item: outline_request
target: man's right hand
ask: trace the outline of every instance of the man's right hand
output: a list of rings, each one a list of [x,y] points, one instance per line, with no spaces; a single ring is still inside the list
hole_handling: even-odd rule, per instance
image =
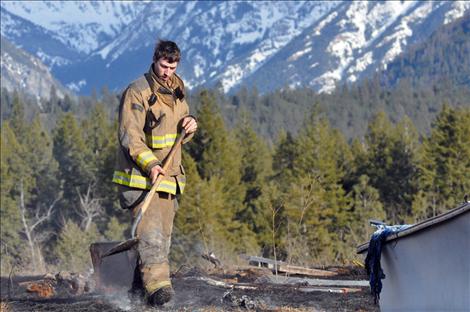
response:
[[[157,179],[158,175],[161,174],[165,175],[165,171],[163,169],[160,165],[155,165],[151,170],[150,174],[150,178],[152,182],[153,185]]]

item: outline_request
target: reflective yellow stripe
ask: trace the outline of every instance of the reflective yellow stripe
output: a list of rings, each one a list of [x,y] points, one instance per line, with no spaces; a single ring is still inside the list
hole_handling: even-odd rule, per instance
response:
[[[177,179],[178,184],[181,194],[185,193],[184,192],[185,187],[186,183],[186,179],[184,175],[180,175],[182,176],[178,176]]]
[[[144,151],[138,155],[136,159],[136,163],[144,170],[145,170],[149,163],[153,161],[158,161],[158,160],[153,154],[151,151]]]
[[[132,174],[128,174],[124,172],[120,171],[115,171],[113,177],[113,182],[118,184],[136,188],[143,189],[151,189],[152,184],[149,178],[140,175]],[[158,191],[169,193],[175,195],[177,194],[177,183],[173,181],[163,180],[158,187],[157,190]],[[184,189],[184,186],[180,186],[180,189]]]
[[[181,182],[179,182],[178,185],[180,189],[181,194],[185,193],[184,192],[185,187],[185,183]]]
[[[149,147],[154,148],[162,148],[169,147],[173,146],[177,136],[177,134],[165,134],[167,135],[160,136],[156,136],[148,135],[146,136]]]
[[[158,187],[157,190],[158,191],[166,192],[171,194],[176,195],[177,187],[177,186],[176,182],[172,181],[163,180]]]
[[[171,282],[169,281],[149,281],[145,286],[147,293],[151,294],[161,288],[166,287],[171,287]]]
[[[143,189],[150,189],[151,187],[151,183],[150,179],[143,176],[137,175],[133,175],[120,171],[115,171],[113,177],[113,182],[119,184],[127,186],[132,187]]]

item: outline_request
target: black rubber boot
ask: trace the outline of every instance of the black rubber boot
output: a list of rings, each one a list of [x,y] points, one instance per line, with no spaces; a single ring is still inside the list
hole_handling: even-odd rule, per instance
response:
[[[174,291],[171,286],[167,286],[159,289],[154,292],[147,297],[147,303],[151,306],[160,306],[170,301],[174,295]]]

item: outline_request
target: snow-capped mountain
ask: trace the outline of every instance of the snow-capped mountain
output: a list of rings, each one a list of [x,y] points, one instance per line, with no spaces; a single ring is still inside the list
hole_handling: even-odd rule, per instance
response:
[[[2,8],[10,13],[41,27],[45,30],[50,32],[62,43],[78,52],[82,52],[87,54],[99,48],[106,42],[112,39],[120,33],[125,26],[135,19],[144,8],[146,4],[143,2],[117,1],[2,1]],[[2,28],[5,26],[2,20]]]
[[[82,93],[87,93],[104,85],[119,90],[148,69],[155,43],[158,38],[169,39],[178,43],[183,53],[183,59],[178,70],[189,88],[219,85],[228,93],[243,85],[254,86],[261,92],[287,87],[309,86],[320,92],[331,92],[338,83],[351,83],[366,77],[392,60],[408,46],[425,40],[438,27],[452,21],[470,11],[469,1],[279,1],[275,2],[245,1],[151,1],[126,2],[118,1],[59,1],[25,2],[2,1],[1,6],[1,34],[18,46],[38,56],[64,84]]]

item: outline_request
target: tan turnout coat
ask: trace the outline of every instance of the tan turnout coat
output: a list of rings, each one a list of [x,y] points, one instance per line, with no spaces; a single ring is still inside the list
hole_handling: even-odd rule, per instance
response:
[[[119,140],[120,148],[118,152],[117,167],[112,181],[125,187],[123,190],[129,189],[142,190],[151,188],[151,182],[149,178],[149,174],[152,168],[157,165],[162,165],[176,139],[177,135],[180,131],[182,118],[189,115],[189,109],[186,100],[183,81],[175,74],[166,82],[159,79],[155,74],[151,66],[149,72],[130,84],[124,92],[121,99],[119,117]],[[186,181],[183,167],[181,163],[181,148],[176,153],[164,179],[157,190],[172,194],[183,193]],[[185,143],[191,139],[192,135],[190,135],[182,141]]]

